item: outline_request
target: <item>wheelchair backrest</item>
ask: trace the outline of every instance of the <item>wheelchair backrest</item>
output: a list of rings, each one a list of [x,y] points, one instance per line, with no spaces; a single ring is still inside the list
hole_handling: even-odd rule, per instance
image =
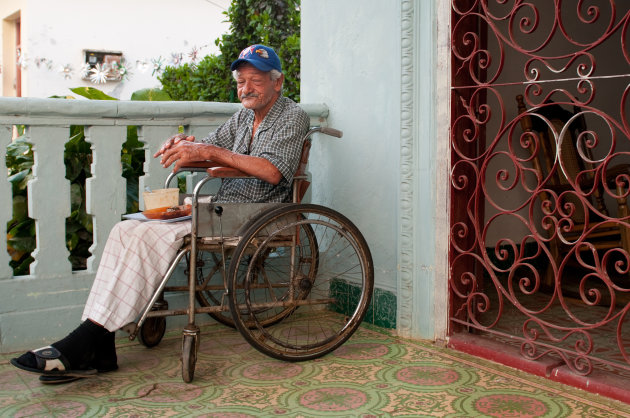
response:
[[[306,176],[306,169],[308,162],[309,155],[311,146],[311,141],[310,137],[304,141],[300,161],[298,167],[294,175],[293,188],[293,199],[294,203],[300,203],[306,192],[310,184]]]
[[[305,134],[301,156],[299,165],[294,176],[293,189],[293,202],[300,203],[306,192],[310,184],[306,175],[306,167],[308,162],[311,145],[311,138],[314,133],[319,132],[326,135],[341,138],[343,135],[342,131],[333,128],[325,127],[313,127]]]

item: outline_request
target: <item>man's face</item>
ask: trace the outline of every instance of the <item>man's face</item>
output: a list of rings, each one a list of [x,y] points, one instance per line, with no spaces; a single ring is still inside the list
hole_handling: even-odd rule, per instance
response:
[[[237,86],[237,92],[239,99],[245,108],[251,109],[257,111],[268,111],[281,90],[282,86],[283,76],[272,82],[270,73],[261,71],[250,65],[245,64],[238,67]]]

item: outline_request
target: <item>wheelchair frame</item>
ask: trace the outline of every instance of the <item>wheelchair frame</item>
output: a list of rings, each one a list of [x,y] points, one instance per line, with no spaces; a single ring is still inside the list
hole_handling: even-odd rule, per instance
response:
[[[236,328],[254,348],[274,358],[291,361],[302,361],[320,357],[338,348],[355,332],[368,310],[373,290],[373,265],[370,250],[362,234],[350,220],[332,209],[318,205],[299,203],[309,184],[305,172],[312,135],[317,132],[338,137],[343,134],[333,128],[315,127],[305,134],[301,161],[293,183],[293,203],[200,203],[199,198],[203,186],[212,179],[252,177],[235,169],[206,164],[184,167],[179,171],[206,172],[207,176],[195,185],[192,196],[192,231],[175,257],[156,291],[137,322],[126,327],[131,341],[137,336],[146,347],[158,345],[165,333],[167,316],[188,315],[188,324],[183,328],[182,347],[182,377],[185,382],[192,382],[197,358],[200,330],[195,321],[196,314],[207,313],[219,322]],[[163,293],[172,291],[188,291],[188,307],[181,309],[169,309]],[[183,258],[188,262],[188,286],[165,286]],[[199,258],[201,253],[209,253],[214,260],[207,277],[202,273],[207,263]],[[164,184],[166,188],[178,173],[171,173]]]

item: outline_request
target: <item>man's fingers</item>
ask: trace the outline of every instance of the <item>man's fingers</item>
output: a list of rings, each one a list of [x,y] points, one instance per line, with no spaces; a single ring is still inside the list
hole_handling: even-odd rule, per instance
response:
[[[168,165],[164,165],[165,169],[169,164],[174,162],[174,166],[172,171],[175,173],[176,172],[180,170],[181,168],[186,166],[186,165],[189,161],[185,156],[179,155],[172,161],[170,161]]]
[[[172,163],[187,159],[188,152],[180,147],[173,147],[165,151],[160,162],[164,168],[169,167]]]
[[[153,155],[153,158],[157,158],[159,156],[163,154],[164,150],[165,150],[164,145]]]
[[[176,156],[169,156],[167,159],[162,161],[162,166],[165,168],[169,167],[172,163],[180,161],[180,159],[175,157]]]
[[[179,158],[174,158],[176,151],[168,148],[163,154],[160,162],[164,168],[168,167],[173,161],[178,159]]]
[[[161,155],[164,154],[165,151],[171,147],[172,142],[171,140],[167,140],[162,146],[154,155],[153,157],[156,158]]]
[[[156,153],[156,157],[161,154],[160,164],[165,168],[169,167],[171,164],[176,163],[174,170],[175,171],[184,166],[186,162],[194,161],[195,151],[197,144],[190,144],[186,143],[174,144],[158,153]],[[182,140],[191,141],[190,137],[194,142],[194,136],[189,136],[179,140],[180,143]]]
[[[183,140],[194,142],[195,137],[191,135],[189,136],[182,134],[177,134],[167,139],[160,149],[155,153],[153,157],[156,158],[161,155],[165,153],[165,151],[171,148],[176,145]]]
[[[195,138],[194,136],[186,136],[182,134],[181,136],[177,136],[173,141],[173,145],[175,145],[184,140],[192,142],[194,142]]]

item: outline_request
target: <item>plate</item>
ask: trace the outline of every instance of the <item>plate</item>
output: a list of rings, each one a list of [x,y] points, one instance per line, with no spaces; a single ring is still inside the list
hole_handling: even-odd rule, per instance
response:
[[[192,205],[179,205],[181,206],[164,207],[147,210],[143,211],[142,213],[146,218],[151,219],[156,219],[163,220],[170,219],[187,216],[191,214]]]

